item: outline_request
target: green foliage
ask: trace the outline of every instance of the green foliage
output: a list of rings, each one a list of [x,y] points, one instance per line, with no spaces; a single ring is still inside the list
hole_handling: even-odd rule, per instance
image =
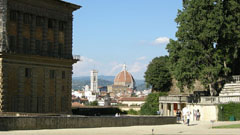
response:
[[[240,16],[240,2],[236,0],[184,0],[183,5],[183,9],[178,11],[177,17],[175,20],[178,25],[178,30],[176,33],[177,41],[171,40],[167,47],[169,55],[171,73],[178,82],[178,86],[181,88],[184,86],[192,87],[195,80],[200,80],[206,87],[211,86],[219,80],[225,78],[229,75],[233,74],[237,74],[240,72],[236,67],[240,62],[239,56],[240,52],[240,28],[239,24]]]
[[[167,93],[165,92],[158,92],[154,93],[150,93],[147,98],[144,104],[141,108],[140,113],[142,115],[156,115],[158,110],[159,110],[159,96],[167,96]]]
[[[132,115],[139,115],[140,113],[141,112],[131,109],[128,111],[127,110],[127,114]]]
[[[218,107],[219,112],[218,113],[218,120],[221,121],[229,121],[230,117],[233,116],[235,117],[235,120],[240,120],[240,103],[230,103],[226,104],[219,104]],[[221,108],[222,106],[222,110]]]
[[[225,125],[219,126],[215,126],[212,128],[220,128],[218,129],[225,128],[240,128],[240,124],[233,124],[229,125]]]
[[[98,101],[92,101],[94,102],[90,102],[89,105],[90,106],[98,106]]]
[[[169,91],[171,84],[171,75],[168,68],[168,56],[160,56],[162,57],[157,57],[152,60],[148,66],[147,71],[145,73],[145,80],[147,84],[147,85],[151,85],[153,90],[156,91]]]

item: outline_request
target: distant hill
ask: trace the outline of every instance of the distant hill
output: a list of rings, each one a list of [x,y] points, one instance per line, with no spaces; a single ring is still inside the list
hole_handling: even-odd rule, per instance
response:
[[[91,86],[90,85],[90,77],[79,77],[75,78],[75,76],[72,80],[72,89],[76,90],[80,90],[78,89],[82,90],[83,87],[87,85]],[[114,83],[111,81],[100,79],[98,79],[98,85],[100,86],[104,86],[111,85]]]
[[[84,76],[80,77],[73,77],[72,80],[72,89],[77,90],[82,89],[85,85],[89,85],[90,87],[90,76]],[[98,84],[99,86],[103,86],[112,85],[115,77],[113,76],[109,76],[99,75],[98,78]],[[144,90],[146,89],[145,85],[145,81],[143,80],[142,80],[137,79],[136,81],[135,79],[137,90]]]

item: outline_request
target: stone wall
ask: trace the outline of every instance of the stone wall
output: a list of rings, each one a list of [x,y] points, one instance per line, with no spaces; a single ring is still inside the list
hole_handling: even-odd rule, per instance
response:
[[[7,50],[8,49],[7,38],[6,24],[7,20],[7,0],[0,0],[0,52],[3,52]]]
[[[0,91],[4,97],[0,97],[0,101],[1,105],[0,108],[0,112],[18,112],[41,113],[71,113],[71,85],[72,65],[73,61],[67,60],[61,60],[55,59],[43,58],[39,56],[33,56],[30,58],[26,56],[22,55],[18,55],[4,54],[4,61],[0,61],[0,65],[2,68],[0,75],[2,71],[2,76],[0,76],[0,81],[2,81],[0,87]],[[52,70],[53,74],[50,74]]]
[[[72,59],[72,23],[73,19],[72,12],[80,6],[70,7],[74,5],[62,2],[50,0],[33,1],[19,0],[8,0],[7,5],[7,11],[3,12],[0,16],[0,22],[5,18],[7,21],[7,26],[4,24],[3,28],[7,27],[9,42],[9,48],[8,52],[12,53],[32,55],[38,55],[59,58]],[[0,4],[4,2],[0,2]],[[0,8],[4,8],[3,6]]]
[[[89,117],[73,116],[69,117],[65,116],[64,117],[58,116],[54,117],[56,116],[49,117],[45,116],[46,117],[0,117],[0,130],[26,130],[47,129],[51,129],[72,128],[86,128],[107,127],[115,127],[128,126],[149,125],[155,125],[172,124],[176,124],[176,117],[170,117],[148,116],[141,116],[131,117],[127,116],[115,117]]]
[[[58,0],[0,0],[0,80],[0,112],[18,112],[41,113],[71,113],[71,94],[72,64],[78,61],[72,58],[72,25],[73,17],[72,12],[79,8],[79,6]]]
[[[216,104],[188,104],[187,107],[191,112],[192,113],[191,116],[191,120],[195,120],[193,118],[193,110],[197,110],[197,109],[199,110],[201,115],[200,120],[203,121],[208,121],[213,120],[217,121],[218,119],[218,109]]]

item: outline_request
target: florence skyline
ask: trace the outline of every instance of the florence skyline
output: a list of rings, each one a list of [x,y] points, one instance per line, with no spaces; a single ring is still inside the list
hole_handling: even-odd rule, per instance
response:
[[[126,64],[129,72],[137,79],[143,79],[147,66],[152,59],[159,56],[167,55],[168,53],[165,48],[170,38],[175,40],[175,33],[177,30],[177,25],[174,20],[176,18],[178,10],[182,8],[182,2],[178,0],[165,1],[153,0],[146,1],[142,0],[133,0],[129,1],[123,0],[122,1],[118,0],[113,1],[109,0],[103,0],[99,1],[95,0],[88,1],[82,0],[64,0],[64,1],[83,6],[81,9],[74,12],[73,29],[73,54],[80,55],[82,60],[76,64],[73,65],[73,77],[86,76],[90,76],[90,70],[95,69],[99,71],[99,75],[114,76],[122,70],[122,65]]]

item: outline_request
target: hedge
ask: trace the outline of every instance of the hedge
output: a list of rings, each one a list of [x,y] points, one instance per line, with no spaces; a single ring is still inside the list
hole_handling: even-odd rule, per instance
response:
[[[218,113],[218,120],[221,121],[237,120],[240,120],[240,103],[230,103],[226,104],[219,104],[218,107],[219,112]]]
[[[115,115],[117,113],[126,114],[126,112],[122,112],[119,108],[115,107],[82,107],[80,108],[73,108],[72,110],[72,114],[74,115],[78,115],[93,116],[108,115]]]

